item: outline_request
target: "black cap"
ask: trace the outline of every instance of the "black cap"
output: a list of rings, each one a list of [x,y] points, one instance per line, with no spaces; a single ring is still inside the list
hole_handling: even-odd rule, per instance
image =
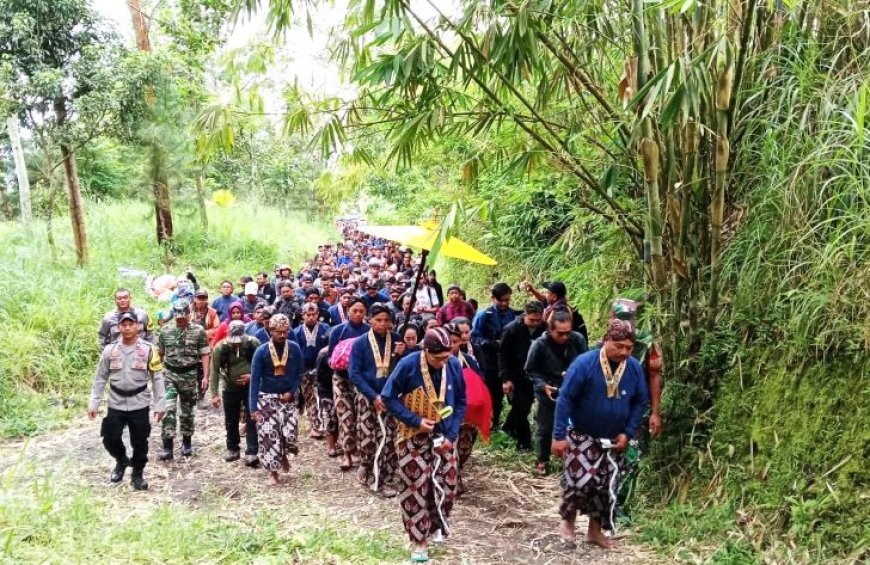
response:
[[[125,311],[119,316],[118,320],[118,324],[119,324],[125,321],[132,321],[138,323],[138,319],[135,313],[131,311]]]

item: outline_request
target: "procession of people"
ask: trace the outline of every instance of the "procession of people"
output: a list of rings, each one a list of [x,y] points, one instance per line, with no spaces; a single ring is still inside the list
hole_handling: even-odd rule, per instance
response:
[[[107,410],[100,431],[106,449],[116,461],[109,480],[119,483],[131,466],[133,489],[144,490],[152,412],[162,431],[161,462],[174,460],[176,434],[181,435],[181,457],[194,456],[195,408],[207,391],[213,408],[224,408],[227,464],[239,464],[244,433],[244,465],[264,468],[269,485],[279,485],[299,450],[298,438],[303,428],[337,464],[365,489],[386,498],[397,498],[415,563],[429,561],[428,546],[450,535],[450,515],[459,495],[475,486],[462,478],[474,446],[501,428],[521,450],[536,450],[536,474],[549,475],[551,455],[562,460],[561,536],[568,547],[575,543],[574,521],[578,512],[590,517],[587,541],[605,548],[612,547],[619,501],[619,487],[630,471],[623,454],[646,428],[654,435],[660,432],[661,350],[649,335],[638,337],[636,301],[616,299],[603,340],[590,345],[584,319],[568,302],[563,282],[544,283],[545,294],[525,282],[518,286],[530,296],[520,312],[512,308],[513,288],[502,281],[491,287],[491,304],[480,309],[459,285],[449,285],[445,295],[434,271],[426,273],[414,262],[413,253],[394,242],[373,238],[349,225],[343,227],[344,242],[319,245],[317,254],[295,273],[289,264],[275,265],[274,272],[242,277],[240,292],[229,278],[220,282],[218,296],[211,296],[192,274],[180,279],[168,310],[157,315],[159,328],[152,328],[148,313],[132,305],[130,290],[121,287],[115,294],[116,308],[104,316],[98,334],[101,351],[87,414],[93,420],[108,388]],[[129,456],[121,438],[128,426],[132,452]],[[529,419],[536,405],[534,443]],[[510,407],[502,425],[505,400]]]

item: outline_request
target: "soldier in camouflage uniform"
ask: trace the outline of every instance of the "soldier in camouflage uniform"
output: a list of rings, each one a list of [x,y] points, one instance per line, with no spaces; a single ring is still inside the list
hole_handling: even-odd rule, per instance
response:
[[[197,400],[197,376],[201,367],[203,376],[202,389],[208,389],[210,349],[204,328],[189,320],[190,304],[185,300],[179,300],[172,305],[173,319],[161,328],[157,344],[158,350],[165,366],[167,407],[162,429],[163,451],[159,459],[165,461],[173,459],[173,446],[177,425],[180,429],[183,441],[181,453],[183,457],[192,455],[191,439],[194,431],[194,412]]]

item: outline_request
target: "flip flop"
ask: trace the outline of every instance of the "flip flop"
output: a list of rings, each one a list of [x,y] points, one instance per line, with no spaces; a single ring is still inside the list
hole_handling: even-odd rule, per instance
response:
[[[333,458],[335,458],[339,456],[339,454],[337,450],[335,449],[330,449],[332,450],[328,450],[327,453],[328,457]]]

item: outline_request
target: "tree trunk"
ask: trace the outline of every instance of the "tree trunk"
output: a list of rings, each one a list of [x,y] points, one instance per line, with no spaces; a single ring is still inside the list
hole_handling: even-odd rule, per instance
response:
[[[198,205],[199,205],[201,223],[205,232],[208,232],[208,220],[205,197],[204,184],[202,173],[196,176],[195,182]]]
[[[84,265],[88,260],[88,247],[85,227],[84,210],[82,201],[81,192],[74,151],[67,143],[63,142],[60,147],[64,171],[66,176],[72,227],[78,265]],[[65,123],[67,114],[66,105],[66,99],[59,98],[54,100],[54,108],[57,120],[57,126],[62,127]]]
[[[158,244],[162,244],[173,237],[174,233],[172,215],[170,193],[166,175],[161,173],[159,169],[155,169],[152,185],[155,201],[156,233]],[[131,14],[132,23],[136,36],[137,49],[146,53],[151,51],[148,26],[140,5],[140,0],[128,0],[127,4]],[[156,98],[153,88],[149,83],[145,90],[145,98],[148,105],[152,106]],[[159,151],[158,147],[152,147],[152,151]]]
[[[8,193],[8,189],[5,182],[2,184],[0,184],[0,210],[2,210],[3,216],[6,221],[12,221],[12,213],[10,207]]]
[[[26,226],[30,224],[32,220],[32,214],[30,192],[30,186],[24,154],[21,143],[19,132],[18,120],[16,116],[9,116],[7,120],[7,127],[12,149],[18,186],[21,221]]]

